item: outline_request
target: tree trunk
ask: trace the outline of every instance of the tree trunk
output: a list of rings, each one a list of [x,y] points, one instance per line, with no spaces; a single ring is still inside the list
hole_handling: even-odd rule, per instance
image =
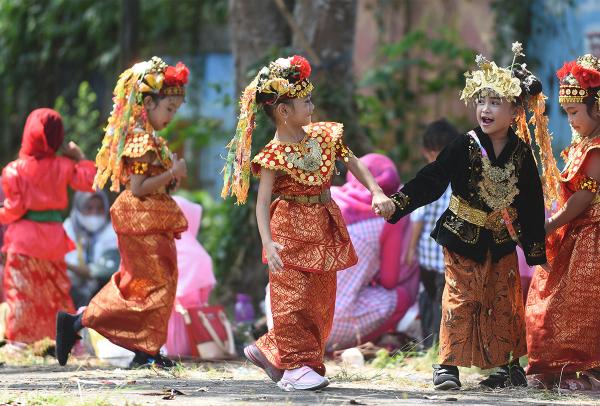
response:
[[[357,4],[357,0],[296,0],[294,10],[294,19],[301,32],[293,32],[292,43],[294,49],[303,50],[304,41],[303,36],[320,59],[320,65],[315,66],[312,78],[315,83],[316,116],[322,120],[343,122],[345,127],[346,140],[354,151],[360,155],[372,151],[372,144],[365,134],[360,130],[354,99],[355,86],[353,72],[353,55]],[[308,54],[304,48],[304,55]]]
[[[122,0],[121,5],[121,23],[119,36],[120,52],[120,59],[119,63],[121,72],[130,67],[137,57],[137,34],[139,26],[140,4],[139,0]]]
[[[237,94],[240,94],[244,87],[252,80],[248,75],[248,70],[270,52],[273,48],[284,47],[289,44],[290,31],[273,2],[268,0],[229,0],[229,18],[232,40],[232,49],[234,57],[236,73],[236,86]]]
[[[274,48],[282,48],[288,45],[290,40],[290,29],[282,18],[273,2],[268,0],[229,0],[229,20],[232,42],[232,50],[234,58],[236,79],[236,95],[240,95],[243,89],[252,79],[249,75],[249,69],[267,57]],[[232,231],[237,237],[235,249],[230,254],[230,266],[225,271],[221,285],[227,288],[219,293],[224,302],[233,302],[235,292],[243,292],[251,294],[255,298],[264,298],[265,294],[264,290],[268,274],[265,270],[266,266],[262,264],[261,255],[262,246],[255,218],[255,199],[252,191],[246,207],[234,208],[239,213],[232,213],[240,224]]]

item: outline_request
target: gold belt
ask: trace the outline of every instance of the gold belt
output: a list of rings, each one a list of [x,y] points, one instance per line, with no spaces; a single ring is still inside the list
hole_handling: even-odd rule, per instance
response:
[[[327,203],[331,201],[331,194],[329,189],[323,191],[320,195],[280,195],[279,199],[298,203],[303,204],[312,204],[323,203],[321,204]]]
[[[488,217],[488,213],[482,210],[471,207],[465,200],[460,197],[453,194],[451,197],[449,207],[450,211],[460,218],[470,223],[481,227],[485,227]]]
[[[453,194],[450,199],[449,210],[458,217],[472,224],[495,231],[500,231],[506,227],[502,214],[502,210],[499,210],[488,213],[482,210],[471,207],[464,199]],[[513,222],[517,215],[515,207],[510,206],[506,208],[511,221]]]

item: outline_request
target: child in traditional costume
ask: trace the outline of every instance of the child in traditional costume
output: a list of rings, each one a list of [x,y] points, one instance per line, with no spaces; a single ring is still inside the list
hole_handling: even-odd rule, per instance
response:
[[[439,365],[434,365],[433,383],[436,389],[457,389],[461,386],[458,367],[476,366],[485,369],[498,367],[497,371],[480,383],[491,388],[526,384],[525,374],[518,361],[526,352],[524,310],[515,245],[522,246],[529,264],[545,264],[544,198],[540,179],[532,152],[524,109],[529,107],[534,113],[538,143],[544,138],[544,154],[550,153],[540,82],[520,65],[502,68],[480,56],[476,59],[480,69],[467,74],[466,85],[461,94],[461,100],[474,101],[478,127],[459,137],[445,148],[434,161],[426,166],[393,197],[397,209],[390,221],[394,223],[417,208],[437,200],[450,184],[452,192],[448,209],[442,214],[431,235],[444,248],[445,276],[440,333]],[[521,54],[520,44],[516,43],[513,48],[516,56]],[[517,119],[518,134],[510,125]]]
[[[559,210],[546,221],[546,230],[548,234],[547,252],[551,273],[536,268],[531,284],[526,308],[527,340],[529,355],[528,374],[532,374],[531,379],[537,386],[552,387],[560,381],[563,387],[576,390],[599,389],[600,379],[600,200],[598,195],[600,178],[600,113],[599,109],[600,75],[600,60],[588,54],[566,64],[556,73],[560,81],[559,101],[566,113],[573,132],[572,144],[563,152],[566,165],[560,176]],[[578,379],[576,372],[583,372]]]
[[[336,294],[336,272],[354,265],[357,258],[339,208],[331,199],[329,189],[337,160],[342,159],[350,170],[373,195],[372,207],[375,212],[384,216],[390,216],[395,206],[385,195],[372,176],[342,141],[343,127],[341,123],[327,122],[310,123],[314,106],[310,99],[313,86],[309,79],[311,67],[307,60],[299,56],[288,58],[280,58],[262,69],[242,94],[240,115],[236,135],[232,141],[224,170],[223,197],[230,193],[236,197],[238,204],[246,202],[251,170],[260,179],[256,213],[263,246],[264,258],[269,267],[270,291],[274,328],[258,340],[256,344],[245,348],[245,354],[249,360],[262,369],[284,390],[303,389],[317,389],[328,385],[323,362],[324,349],[332,324]],[[275,123],[277,129],[274,138],[251,160],[251,140],[257,106],[262,106]],[[271,203],[272,194],[277,194],[277,199]]]
[[[25,124],[21,149],[18,159],[8,164],[3,170],[2,185],[5,195],[0,211],[0,223],[8,224],[2,250],[6,255],[3,281],[5,298],[8,306],[6,338],[11,341],[30,343],[46,338],[55,339],[56,313],[60,310],[73,311],[74,307],[70,295],[71,284],[67,272],[64,256],[75,247],[63,229],[61,212],[68,207],[68,187],[81,191],[91,191],[95,170],[94,163],[86,159],[78,146],[71,142],[63,148],[64,131],[62,119],[58,112],[47,108],[40,108],[30,113]],[[62,148],[63,157],[55,155]]]
[[[57,321],[57,357],[60,364],[64,365],[82,327],[92,328],[115,344],[135,352],[132,367],[154,362],[157,366],[166,367],[172,366],[173,362],[159,354],[160,347],[166,342],[168,322],[175,298],[177,282],[177,258],[174,239],[187,229],[187,221],[175,201],[169,196],[169,192],[187,174],[185,161],[169,151],[166,141],[155,133],[167,126],[184,100],[185,90],[189,72],[185,65],[170,66],[154,56],[151,60],[137,64],[121,74],[114,91],[114,105],[96,162],[98,169],[94,183],[97,188],[102,188],[110,177],[112,191],[119,192],[123,183],[127,188],[119,195],[110,210],[112,223],[118,237],[121,265],[110,281],[92,300],[84,312],[79,317],[60,312]]]

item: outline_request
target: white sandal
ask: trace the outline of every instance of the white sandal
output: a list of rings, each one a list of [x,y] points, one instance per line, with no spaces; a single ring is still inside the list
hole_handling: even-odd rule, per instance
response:
[[[284,391],[303,390],[317,390],[325,387],[329,385],[329,380],[315,372],[314,370],[307,366],[305,366],[291,370],[286,370],[277,385]]]

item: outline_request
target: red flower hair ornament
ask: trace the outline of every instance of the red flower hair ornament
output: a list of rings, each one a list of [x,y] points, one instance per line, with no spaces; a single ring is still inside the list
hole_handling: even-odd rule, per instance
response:
[[[600,72],[597,58],[590,55],[586,55],[573,61],[566,62],[556,73],[561,82],[568,82],[564,84],[577,85],[581,88],[585,89],[597,87],[600,87]],[[578,83],[567,83],[572,81],[573,78]],[[568,77],[570,75],[572,79]]]
[[[295,67],[299,75],[299,82],[309,77],[311,73],[311,66],[309,62],[303,57],[298,55],[294,55],[291,61],[291,65]]]
[[[189,70],[183,62],[178,62],[175,67],[169,66],[165,69],[164,74],[164,85],[169,87],[176,86],[184,86],[188,81]]]
[[[565,62],[563,66],[556,72],[557,77],[562,81],[568,74],[570,74],[574,66],[577,65],[576,61],[568,61],[570,62]]]
[[[596,87],[600,86],[600,72],[595,70],[586,68],[578,64],[576,64],[572,69],[571,73],[575,78],[578,82],[581,87],[584,88]]]

